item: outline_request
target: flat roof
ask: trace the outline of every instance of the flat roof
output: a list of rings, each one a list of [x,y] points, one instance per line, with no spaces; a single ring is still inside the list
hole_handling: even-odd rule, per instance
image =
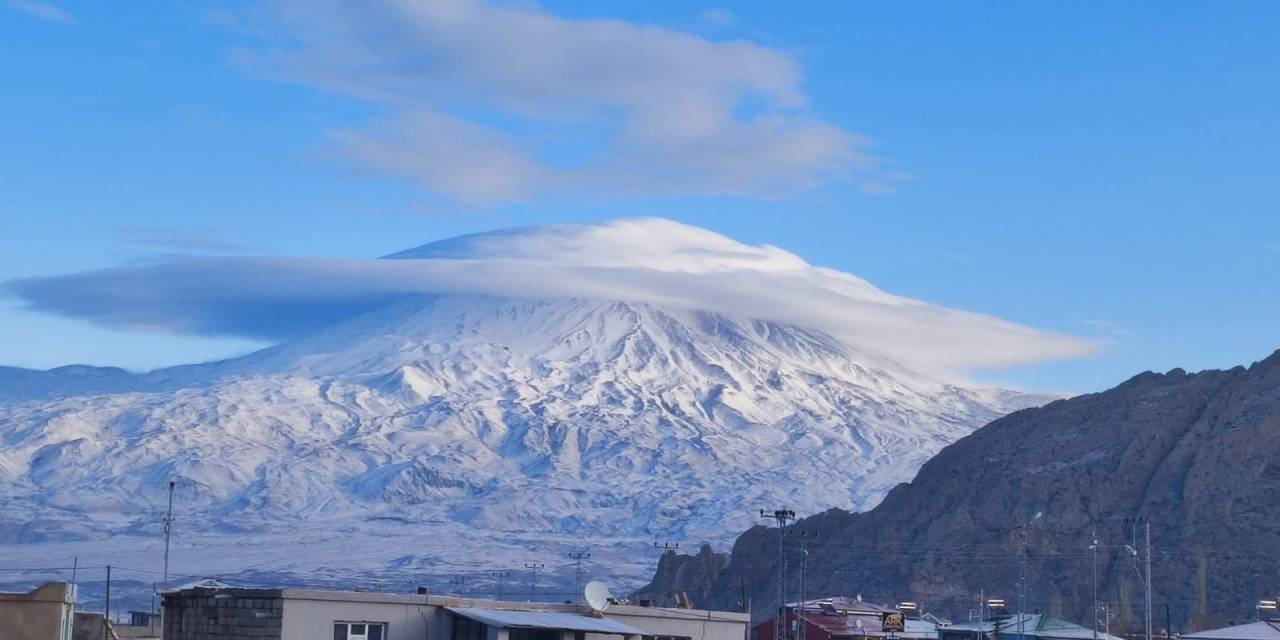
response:
[[[494,627],[509,628],[557,629],[597,633],[643,636],[645,632],[625,624],[606,618],[598,618],[575,613],[555,611],[536,611],[502,610],[471,607],[444,607],[450,612]]]
[[[1256,621],[1250,623],[1215,629],[1201,631],[1192,633],[1180,634],[1180,638],[1195,640],[1280,640],[1280,621]]]
[[[389,604],[500,611],[504,612],[527,611],[568,614],[594,618],[594,614],[585,603],[501,601],[436,594],[427,595],[410,593],[285,588],[273,589],[203,586],[164,592],[165,597],[174,596],[207,595],[222,592],[244,597],[278,597],[288,600],[300,600]],[[619,617],[697,620],[749,624],[750,615],[742,612],[670,608],[614,604],[605,613],[606,617]]]

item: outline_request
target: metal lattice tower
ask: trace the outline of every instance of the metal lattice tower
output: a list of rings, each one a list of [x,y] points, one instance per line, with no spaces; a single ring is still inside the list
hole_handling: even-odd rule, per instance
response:
[[[661,574],[662,559],[668,553],[675,552],[679,547],[679,543],[670,543],[666,542],[660,543],[655,541],[653,546],[660,552],[657,571],[655,575],[655,583],[659,580],[663,582],[662,587],[663,591],[661,604],[664,605],[668,603],[668,599],[676,600],[673,590],[673,586],[674,569],[669,570],[665,575]]]
[[[526,563],[524,567],[531,570],[529,593],[529,601],[533,601],[536,596],[537,575],[539,570],[545,567],[545,564],[539,563]]]
[[[590,552],[580,552],[576,553],[571,553],[567,554],[568,558],[575,562],[575,594],[582,594],[582,586],[581,582],[582,574],[582,561],[591,557]]]
[[[760,517],[773,519],[777,524],[780,531],[779,540],[779,557],[777,591],[777,605],[773,640],[784,640],[788,636],[786,626],[786,597],[785,582],[787,570],[786,553],[787,523],[796,519],[795,511],[784,509],[780,509],[769,513],[761,508]]]

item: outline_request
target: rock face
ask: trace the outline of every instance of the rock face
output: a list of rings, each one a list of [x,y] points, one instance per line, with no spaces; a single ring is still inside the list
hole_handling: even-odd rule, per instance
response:
[[[808,558],[808,596],[859,594],[885,603],[908,599],[922,602],[927,610],[964,619],[982,591],[1017,606],[1021,558],[1025,552],[1026,609],[1068,617],[1088,624],[1093,600],[1090,542],[1096,532],[1099,599],[1113,611],[1112,631],[1139,630],[1144,616],[1142,584],[1125,544],[1132,544],[1135,517],[1140,549],[1143,520],[1152,523],[1153,627],[1160,634],[1169,619],[1175,631],[1253,618],[1256,600],[1276,595],[1280,585],[1280,350],[1262,362],[1225,371],[1143,373],[1110,390],[1013,413],[950,445],[924,465],[913,482],[895,487],[879,506],[864,514],[833,510],[798,521],[788,531],[816,533]],[[757,525],[739,537],[723,567],[702,557],[671,557],[663,571],[679,581],[656,580],[640,592],[684,589],[699,606],[739,608],[743,584],[756,612],[769,611],[775,602],[780,531]],[[789,564],[798,566],[797,536],[788,535]],[[795,570],[787,590],[799,597]]]

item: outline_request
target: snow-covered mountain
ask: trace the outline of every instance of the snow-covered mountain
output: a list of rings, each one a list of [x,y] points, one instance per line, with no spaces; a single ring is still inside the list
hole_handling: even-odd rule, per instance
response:
[[[757,509],[787,506],[799,512],[869,508],[941,448],[1002,414],[1046,401],[1043,396],[954,385],[908,369],[882,353],[797,324],[619,297],[526,298],[476,293],[405,296],[324,329],[237,359],[135,374],[113,369],[73,368],[48,372],[0,371],[0,551],[47,557],[83,552],[154,568],[166,483],[178,482],[177,574],[211,575],[251,569],[315,578],[384,573],[441,575],[512,567],[586,545],[615,578],[643,578],[653,557],[643,553],[653,540],[722,543],[758,520]],[[451,241],[394,257],[415,260],[475,251],[468,241]]]

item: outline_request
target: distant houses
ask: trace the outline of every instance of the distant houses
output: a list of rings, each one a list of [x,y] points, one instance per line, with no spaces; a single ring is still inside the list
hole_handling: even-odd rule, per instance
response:
[[[130,625],[109,623],[100,613],[75,612],[76,588],[65,582],[50,582],[26,593],[0,593],[0,640],[425,640],[1126,640],[1085,626],[1043,614],[1001,614],[982,620],[956,623],[917,613],[912,603],[891,607],[863,601],[861,597],[829,597],[788,604],[783,610],[780,628],[776,617],[753,625],[747,613],[656,607],[611,599],[604,604],[515,602],[413,593],[394,593],[278,588],[236,588],[214,581],[203,581],[162,594],[162,613],[130,611]],[[1177,640],[1280,640],[1280,619],[1260,621],[1178,635]]]
[[[1041,614],[1013,614],[993,617],[985,621],[960,623],[945,626],[938,629],[938,640],[1095,640],[1124,640],[1116,636],[1107,634],[1099,630],[1095,633],[1093,629],[1058,618]]]
[[[1221,628],[1201,631],[1180,635],[1181,640],[1280,640],[1280,619],[1276,620],[1263,620]]]
[[[934,622],[905,616],[903,631],[888,632],[883,629],[884,615],[899,613],[896,609],[865,602],[859,597],[830,597],[789,604],[784,608],[786,640],[795,640],[799,635],[800,625],[804,625],[804,640],[856,640],[862,638],[897,638],[905,640],[935,640],[937,636],[937,627]],[[775,617],[753,627],[752,640],[774,640],[777,626]]]

